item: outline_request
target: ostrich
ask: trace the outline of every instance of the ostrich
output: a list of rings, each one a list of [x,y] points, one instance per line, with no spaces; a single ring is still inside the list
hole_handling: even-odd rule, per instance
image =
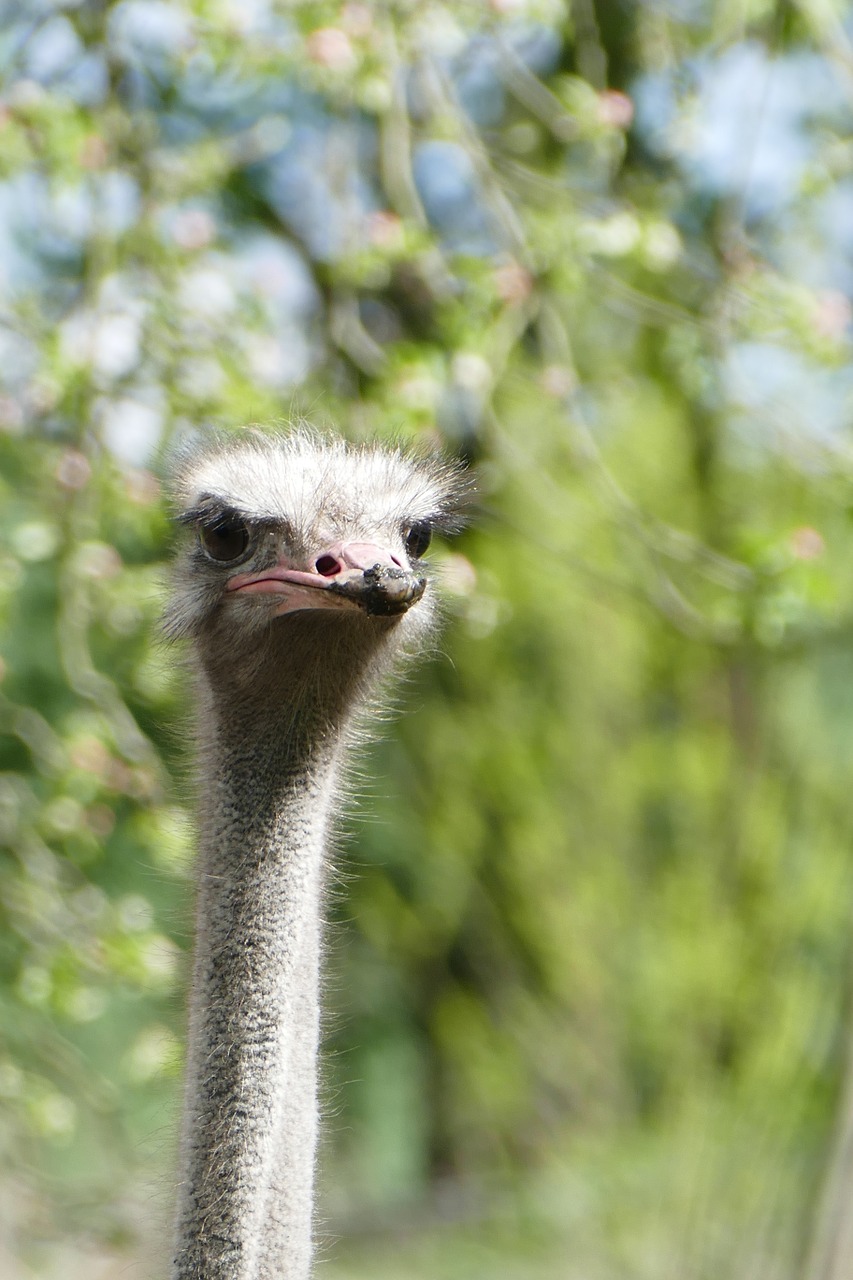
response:
[[[167,635],[191,638],[197,707],[199,822],[197,917],[173,1280],[304,1280],[311,1268],[322,893],[329,828],[341,789],[341,769],[354,724],[369,710],[379,682],[401,654],[417,649],[435,613],[422,559],[434,529],[454,526],[464,485],[458,466],[373,446],[355,447],[302,430],[281,437],[251,431],[192,449],[177,460],[173,487],[179,522],[188,530],[166,616]]]

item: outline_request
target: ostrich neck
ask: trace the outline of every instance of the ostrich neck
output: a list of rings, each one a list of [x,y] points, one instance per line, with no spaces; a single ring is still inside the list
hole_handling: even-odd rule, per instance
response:
[[[316,1065],[319,1019],[318,978],[323,857],[345,717],[297,712],[277,697],[250,696],[214,688],[203,680],[200,746],[200,832],[197,934],[191,1007],[175,1280],[303,1280],[310,1271],[312,1190],[317,1126]]]

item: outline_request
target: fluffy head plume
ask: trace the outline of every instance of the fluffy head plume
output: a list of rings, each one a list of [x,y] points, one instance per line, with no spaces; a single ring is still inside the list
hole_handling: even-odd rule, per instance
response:
[[[256,687],[263,676],[279,684],[284,674],[304,686],[343,685],[365,677],[379,653],[413,647],[427,629],[434,610],[424,554],[432,531],[452,531],[460,525],[460,511],[469,485],[459,464],[375,444],[351,445],[338,438],[299,428],[288,434],[267,435],[253,429],[229,438],[218,436],[187,449],[175,458],[172,489],[178,520],[191,534],[179,554],[165,625],[168,635],[195,637],[202,665],[211,678],[229,668]]]

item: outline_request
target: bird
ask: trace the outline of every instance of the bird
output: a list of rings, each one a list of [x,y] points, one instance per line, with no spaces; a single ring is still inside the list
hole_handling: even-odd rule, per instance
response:
[[[271,434],[254,429],[203,438],[179,450],[172,463],[172,497],[180,538],[164,625],[167,636],[187,643],[194,687],[198,843],[195,935],[179,1165],[172,1280],[306,1280],[312,1268],[323,903],[337,812],[346,794],[346,767],[364,736],[361,730],[402,661],[421,650],[436,621],[435,589],[425,557],[434,531],[456,531],[469,487],[461,463],[379,444],[351,444],[336,435],[300,427]]]

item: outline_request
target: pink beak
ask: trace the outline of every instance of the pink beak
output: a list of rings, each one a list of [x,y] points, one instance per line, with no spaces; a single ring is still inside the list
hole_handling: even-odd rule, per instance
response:
[[[281,563],[259,573],[238,574],[228,582],[228,592],[278,594],[285,597],[276,613],[280,614],[308,608],[357,605],[370,614],[388,616],[403,613],[424,594],[426,579],[403,567],[399,559],[386,548],[372,542],[337,542],[327,548],[316,558],[312,571],[297,570]]]
[[[332,577],[348,569],[358,569],[365,570],[378,566],[395,566],[402,568],[401,562],[385,548],[368,542],[339,542],[328,548],[315,562],[315,568],[323,577]]]

